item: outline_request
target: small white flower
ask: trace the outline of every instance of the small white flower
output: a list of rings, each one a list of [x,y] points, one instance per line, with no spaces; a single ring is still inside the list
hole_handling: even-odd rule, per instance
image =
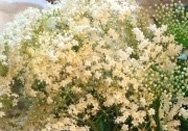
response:
[[[144,41],[145,39],[145,37],[142,31],[138,28],[135,28],[132,30],[133,32],[136,36],[136,40],[139,41]]]
[[[168,31],[167,30],[167,25],[162,25],[161,27],[161,31],[164,32]]]
[[[47,28],[51,30],[57,29],[56,28],[58,22],[58,18],[56,17],[50,17],[47,21]]]
[[[140,101],[143,106],[147,105],[145,98],[140,98]]]
[[[53,99],[50,97],[47,98],[47,103],[49,104],[53,103]]]
[[[123,124],[122,128],[120,129],[123,131],[129,131],[128,125]]]
[[[7,56],[2,54],[1,56],[0,54],[0,61],[6,61],[7,57]]]
[[[0,117],[1,119],[4,115],[5,117],[5,113],[2,111],[0,111]]]
[[[125,50],[128,55],[131,55],[133,53],[134,49],[130,47],[127,47],[126,50]]]
[[[180,111],[180,115],[184,116],[183,117],[183,118],[188,119],[188,110],[186,110],[183,108],[181,108]]]
[[[49,50],[47,53],[48,58],[53,61],[57,61],[58,59],[56,55],[55,56],[55,51],[53,50]]]
[[[148,112],[150,116],[155,115],[155,110],[152,108],[150,108]]]
[[[148,28],[149,29],[153,32],[154,32],[158,29],[157,28],[155,24],[151,24]]]

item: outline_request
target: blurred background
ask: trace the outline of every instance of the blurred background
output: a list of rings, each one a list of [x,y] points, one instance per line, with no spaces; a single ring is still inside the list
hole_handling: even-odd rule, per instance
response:
[[[188,4],[188,0],[136,0],[137,3],[142,6],[146,8],[149,8],[151,5],[151,7],[155,7],[156,4],[160,4],[163,3],[161,4],[171,3],[172,1],[177,2],[181,1],[183,4],[187,5]]]
[[[136,0],[138,3],[146,7],[156,5],[154,4],[164,3],[162,4],[169,3],[173,0],[137,0]],[[184,4],[188,4],[188,0],[174,0],[176,2],[180,1],[184,3]],[[49,2],[53,3],[55,0],[46,0]]]
[[[24,10],[29,7],[44,8],[47,2],[54,3],[55,0],[2,0],[0,1],[4,4],[0,4],[0,33],[4,27],[4,25],[12,20],[13,20],[14,16],[18,13]],[[149,12],[152,13],[152,12],[155,8],[154,4],[161,4],[159,3],[166,4],[164,3],[169,3],[173,0],[136,0],[137,3],[145,8],[154,7],[149,9]],[[188,0],[182,0],[180,1],[186,5],[188,4]],[[174,2],[178,2],[180,0],[174,0]]]

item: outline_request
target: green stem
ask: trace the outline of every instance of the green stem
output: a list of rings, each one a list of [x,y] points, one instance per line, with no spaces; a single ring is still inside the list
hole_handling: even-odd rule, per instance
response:
[[[163,131],[161,125],[159,114],[160,104],[160,97],[158,97],[155,102],[156,115],[154,116],[156,116],[155,120],[156,118],[157,130],[158,131]]]

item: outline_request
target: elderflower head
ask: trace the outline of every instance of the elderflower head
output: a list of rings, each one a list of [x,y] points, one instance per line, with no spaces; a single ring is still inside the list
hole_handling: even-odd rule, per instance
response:
[[[38,13],[35,19],[28,16],[22,16],[23,20],[30,22],[25,25],[15,25],[19,26],[9,34],[4,34],[2,44],[6,50],[0,54],[6,56],[7,65],[0,68],[6,71],[0,77],[0,89],[8,91],[1,94],[11,99],[13,93],[19,94],[17,99],[10,101],[13,103],[18,102],[16,106],[13,110],[18,107],[22,97],[27,101],[31,100],[28,110],[27,119],[23,126],[28,127],[27,123],[32,123],[33,129],[38,130],[37,124],[40,120],[40,129],[63,130],[79,130],[83,131],[94,130],[94,128],[89,122],[96,124],[104,120],[109,121],[121,128],[125,130],[136,128],[140,130],[145,130],[149,122],[156,121],[152,116],[157,115],[161,120],[161,127],[169,124],[174,119],[165,112],[169,111],[173,112],[173,116],[179,113],[180,108],[168,108],[178,106],[175,102],[173,104],[173,94],[183,95],[183,90],[188,84],[181,81],[188,79],[182,74],[187,75],[188,70],[181,71],[182,66],[179,67],[177,58],[182,49],[170,35],[166,34],[167,26],[156,27],[149,31],[147,27],[141,27],[137,9],[131,7],[138,7],[131,2],[103,0],[85,0],[81,1],[77,0],[70,0],[65,3],[57,3],[54,7],[50,7],[41,12],[36,11],[34,16]],[[162,105],[156,109],[154,103]],[[151,125],[151,129],[156,129],[156,126]],[[122,19],[119,19],[122,15],[126,16]],[[177,97],[176,99],[180,100],[184,98]],[[19,36],[15,35],[18,31]],[[184,101],[178,105],[184,104]],[[19,87],[19,91],[15,90]],[[174,124],[178,125],[178,121]]]
[[[134,34],[135,32],[136,38],[138,41],[143,41],[145,39],[144,36],[143,32],[139,30],[141,29],[138,28],[134,28],[133,30]]]

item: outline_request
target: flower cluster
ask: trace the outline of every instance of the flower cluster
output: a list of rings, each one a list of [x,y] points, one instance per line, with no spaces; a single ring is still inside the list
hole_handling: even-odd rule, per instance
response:
[[[187,47],[188,39],[187,37],[188,33],[188,22],[187,24],[188,17],[187,6],[185,6],[180,0],[178,3],[174,2],[168,3],[170,4],[162,5],[158,5],[156,10],[154,14],[155,22],[160,25],[163,24],[168,25],[168,32],[174,35],[175,35],[175,39],[181,44],[182,44],[186,47]]]
[[[140,7],[131,1],[99,0],[66,0],[68,1],[58,3],[42,11],[31,9],[22,14],[7,30],[1,38],[1,47],[0,82],[2,110],[0,122],[4,120],[9,121],[8,117],[15,116],[18,118],[13,122],[17,127],[16,129],[9,128],[9,130],[36,130],[49,131],[68,130],[72,131],[107,130],[145,130],[149,129],[154,130],[178,130],[181,123],[179,119],[181,116],[187,119],[187,109],[184,107],[188,102],[186,95],[188,84],[188,68],[186,67],[187,61],[183,64],[179,64],[178,57],[182,50],[182,46],[177,44],[173,36],[166,33],[168,28],[165,24],[158,28],[154,25],[146,25],[139,16]],[[24,21],[22,24],[18,23],[20,19]],[[0,126],[1,129],[8,129],[6,127]],[[15,112],[18,108],[21,112]],[[13,27],[15,31],[10,31]]]

